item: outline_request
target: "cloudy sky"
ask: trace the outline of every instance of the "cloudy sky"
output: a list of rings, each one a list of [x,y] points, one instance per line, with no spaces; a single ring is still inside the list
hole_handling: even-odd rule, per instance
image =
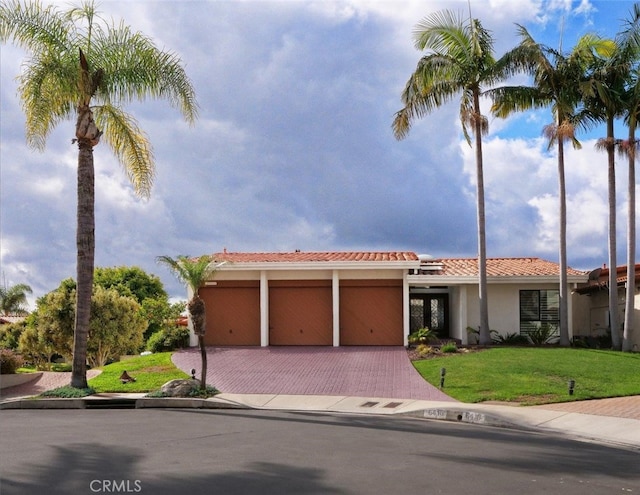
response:
[[[468,1],[358,0],[141,1],[133,2],[102,1],[102,15],[121,20],[154,38],[158,46],[178,52],[195,87],[200,108],[200,119],[190,128],[166,102],[149,102],[129,108],[149,135],[156,156],[157,178],[149,201],[137,198],[108,147],[96,146],[96,266],[135,265],[160,276],[171,296],[184,297],[184,290],[154,258],[159,255],[203,255],[221,250],[242,251],[408,250],[440,257],[473,257],[477,254],[473,149],[462,139],[456,100],[417,122],[406,139],[397,142],[390,128],[394,113],[401,108],[400,93],[422,54],[413,47],[412,29],[423,17],[442,8],[468,13]],[[75,276],[76,146],[71,145],[75,123],[62,122],[49,138],[45,152],[32,151],[25,144],[24,119],[14,82],[26,53],[3,44],[0,61],[0,243],[3,284],[29,283],[36,298],[57,287],[62,279]],[[552,121],[548,110],[491,120],[484,147],[488,256],[537,256],[557,262],[557,184],[555,156],[541,136],[541,128]],[[471,0],[471,12],[493,33],[497,57],[518,43],[514,22],[526,26],[537,41],[569,50],[586,31],[613,37],[629,14],[633,2],[580,0]],[[607,262],[606,155],[593,149],[603,129],[581,136],[583,150],[567,152],[569,265],[589,270]],[[618,171],[620,263],[624,263],[626,167],[622,160]]]

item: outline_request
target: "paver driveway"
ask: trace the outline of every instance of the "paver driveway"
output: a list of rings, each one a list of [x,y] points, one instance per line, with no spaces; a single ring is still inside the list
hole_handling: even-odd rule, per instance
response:
[[[411,363],[403,347],[293,347],[207,347],[208,368],[207,382],[225,393],[346,396],[455,401],[422,379]],[[176,366],[188,373],[194,368],[199,376],[201,364],[199,348],[192,348],[174,353],[173,360]]]

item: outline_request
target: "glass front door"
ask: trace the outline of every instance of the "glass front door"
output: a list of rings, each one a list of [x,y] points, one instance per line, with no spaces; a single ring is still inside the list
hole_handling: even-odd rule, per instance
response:
[[[436,333],[440,339],[449,337],[448,313],[448,294],[412,294],[410,297],[410,332],[412,333],[424,327],[428,328]]]

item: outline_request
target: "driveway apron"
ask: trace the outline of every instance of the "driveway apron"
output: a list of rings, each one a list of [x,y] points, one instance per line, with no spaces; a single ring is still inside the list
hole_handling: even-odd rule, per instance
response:
[[[455,401],[422,378],[412,365],[404,347],[302,347],[293,346],[289,347],[207,347],[208,370],[207,382],[225,393],[252,394],[309,395],[370,397],[443,401]],[[191,348],[173,353],[173,363],[189,375],[194,368],[198,377],[200,373],[201,363],[199,348]]]

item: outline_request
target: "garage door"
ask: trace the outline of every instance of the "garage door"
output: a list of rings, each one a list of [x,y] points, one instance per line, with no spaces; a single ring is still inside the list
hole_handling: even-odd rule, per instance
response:
[[[205,337],[205,345],[233,346],[260,345],[260,308],[259,281],[218,281],[217,285],[202,288],[199,292],[205,302],[207,327]]]
[[[345,280],[340,282],[340,345],[403,345],[403,303],[402,280]]]
[[[269,281],[269,345],[332,345],[332,292],[330,280],[301,280],[296,281]]]

